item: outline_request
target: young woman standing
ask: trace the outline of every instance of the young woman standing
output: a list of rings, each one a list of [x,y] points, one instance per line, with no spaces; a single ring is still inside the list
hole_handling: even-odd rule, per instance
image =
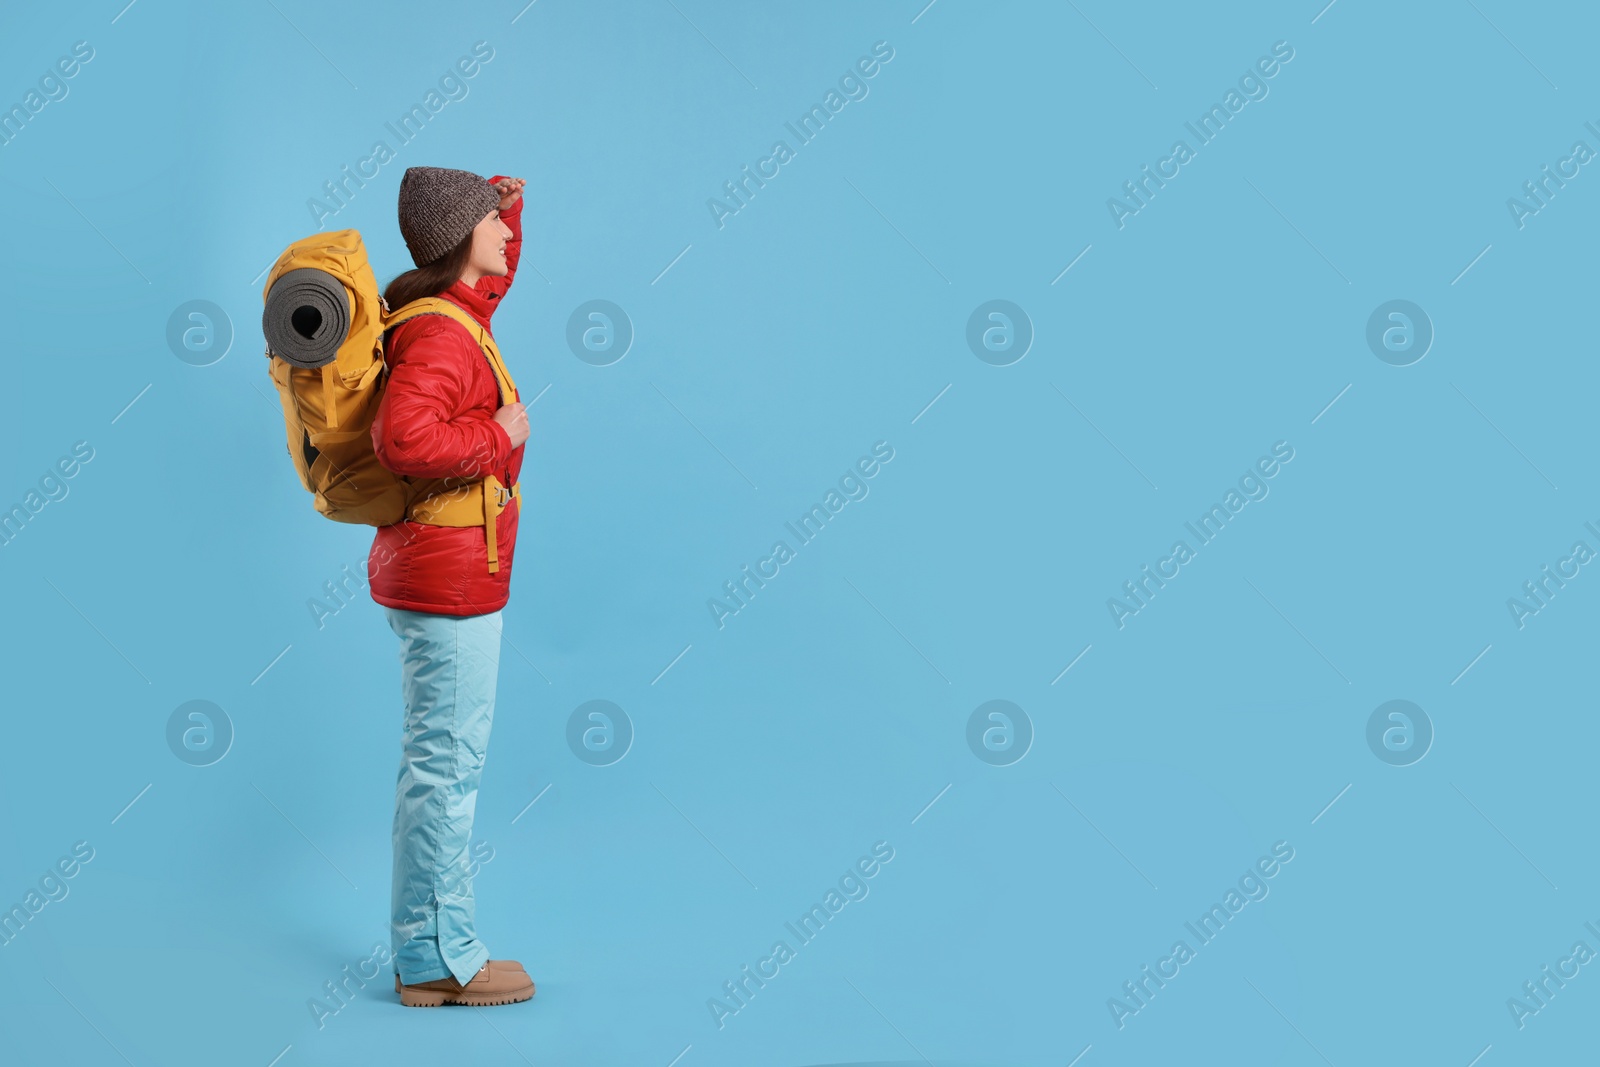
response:
[[[401,1002],[408,1006],[511,1004],[534,996],[534,984],[519,962],[493,959],[476,934],[469,848],[477,794],[493,717],[501,636],[501,611],[508,599],[521,499],[508,496],[492,527],[433,525],[408,519],[377,529],[368,565],[370,590],[400,640],[404,710],[403,747],[395,800],[391,935]],[[388,470],[416,479],[449,479],[458,491],[492,476],[503,487],[516,486],[529,429],[525,408],[514,395],[502,397],[499,381],[473,330],[445,314],[427,314],[405,321],[386,337],[387,385],[371,430],[376,457]],[[399,227],[417,268],[394,278],[384,295],[391,310],[423,297],[440,297],[464,311],[487,336],[492,315],[513,282],[520,254],[523,180],[419,166],[405,171],[399,193]]]

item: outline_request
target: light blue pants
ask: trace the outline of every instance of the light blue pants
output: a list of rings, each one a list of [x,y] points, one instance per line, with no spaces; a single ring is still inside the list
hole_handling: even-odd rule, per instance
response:
[[[385,608],[392,629],[399,636],[404,706],[403,751],[397,782],[393,834],[392,912],[391,939],[398,973],[405,985],[452,976],[464,984],[490,959],[488,949],[476,938],[472,878],[468,855],[478,790],[494,711],[502,626],[501,612],[462,617]]]

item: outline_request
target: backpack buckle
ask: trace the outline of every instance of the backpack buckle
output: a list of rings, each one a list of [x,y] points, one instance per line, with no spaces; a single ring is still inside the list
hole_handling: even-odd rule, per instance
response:
[[[511,489],[503,485],[497,485],[495,489],[497,497],[496,502],[499,507],[503,508],[507,506],[512,496]]]

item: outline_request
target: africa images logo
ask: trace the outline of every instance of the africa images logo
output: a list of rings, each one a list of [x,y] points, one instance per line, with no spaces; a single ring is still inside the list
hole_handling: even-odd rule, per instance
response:
[[[1215,503],[1195,520],[1185,523],[1185,529],[1196,539],[1194,547],[1182,538],[1174,543],[1166,556],[1158,560],[1155,565],[1145,564],[1137,578],[1123,582],[1124,599],[1109,597],[1106,602],[1107,609],[1118,630],[1125,628],[1127,619],[1142,611],[1162,588],[1181,573],[1181,568],[1197,557],[1199,548],[1209,544],[1217,537],[1232,518],[1242,512],[1249,503],[1265,500],[1270,492],[1268,481],[1277,475],[1295,456],[1294,448],[1285,439],[1273,444],[1271,455],[1263,455],[1238,479],[1237,488],[1229,487],[1219,503]]]
[[[707,609],[718,630],[723,629],[727,618],[738,614],[749,605],[758,591],[781,573],[781,567],[797,557],[797,549],[813,541],[849,502],[864,500],[871,491],[867,481],[876,476],[896,456],[893,447],[884,439],[873,444],[871,456],[861,456],[853,467],[847,468],[838,480],[837,489],[829,487],[820,503],[815,503],[795,520],[783,524],[796,541],[793,548],[785,539],[774,542],[770,554],[757,560],[754,571],[749,564],[743,565],[739,576],[724,583],[725,600],[719,597],[707,598]]]
[[[1127,1020],[1149,1007],[1156,994],[1197,958],[1199,948],[1209,945],[1249,903],[1264,901],[1270,893],[1269,880],[1275,877],[1295,857],[1295,849],[1286,839],[1273,843],[1270,856],[1263,855],[1237,879],[1236,886],[1228,887],[1220,902],[1215,902],[1195,920],[1185,922],[1184,926],[1195,942],[1192,947],[1186,939],[1176,939],[1167,955],[1157,959],[1153,969],[1148,963],[1142,966],[1138,976],[1123,983],[1122,998],[1110,997],[1105,1004],[1118,1030],[1124,1029]]]
[[[313,196],[307,200],[307,207],[318,227],[347,207],[367,181],[378,177],[381,167],[396,158],[399,150],[419,135],[433,117],[443,111],[448,104],[466,99],[470,92],[470,82],[495,56],[495,51],[485,40],[473,44],[470,55],[463,55],[437,78],[437,89],[430,87],[421,99],[394,120],[383,125],[396,143],[392,148],[387,139],[375,139],[367,156],[358,159],[353,170],[350,164],[341,165],[339,177],[324,182],[322,192],[325,199]]]
[[[1266,100],[1269,93],[1267,82],[1295,57],[1294,49],[1285,39],[1273,43],[1270,56],[1262,56],[1237,80],[1238,89],[1230,88],[1219,103],[1215,103],[1192,122],[1185,122],[1184,126],[1195,139],[1195,148],[1182,138],[1174,142],[1168,155],[1158,160],[1153,171],[1149,164],[1142,165],[1139,178],[1124,182],[1123,191],[1126,201],[1111,196],[1106,203],[1111,219],[1119,230],[1125,228],[1126,219],[1139,213],[1166,183],[1181,174],[1181,168],[1196,158],[1199,149],[1218,137],[1233,117],[1242,112],[1248,103]]]
[[[727,1019],[740,1013],[766,984],[780,975],[783,968],[796,958],[799,950],[815,939],[848,904],[865,900],[870,892],[869,880],[877,876],[896,854],[892,845],[885,839],[873,843],[870,856],[863,855],[837,879],[836,887],[830,886],[819,903],[815,903],[796,920],[784,923],[784,928],[794,941],[792,946],[787,939],[776,939],[767,955],[757,960],[753,971],[749,964],[742,965],[736,978],[723,982],[723,993],[726,999],[711,997],[705,1002],[711,1018],[719,1030],[725,1027]]]
[[[757,160],[754,171],[749,164],[742,165],[738,178],[724,182],[723,193],[728,199],[707,198],[706,205],[718,229],[724,229],[726,219],[739,213],[768,182],[779,175],[783,166],[796,159],[798,148],[807,145],[819,135],[833,117],[841,113],[850,102],[865,101],[870,91],[868,81],[877,75],[895,57],[895,49],[885,40],[878,40],[872,47],[871,55],[863,55],[839,77],[836,89],[829,87],[821,103],[814,104],[794,121],[785,122],[784,126],[796,141],[793,147],[784,139],[775,141],[766,156]]]

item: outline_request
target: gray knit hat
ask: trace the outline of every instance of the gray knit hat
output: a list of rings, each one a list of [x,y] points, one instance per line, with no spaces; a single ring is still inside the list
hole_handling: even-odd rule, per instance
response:
[[[400,185],[398,207],[400,231],[416,265],[424,266],[444,256],[458,245],[488,213],[499,206],[500,196],[486,179],[469,171],[434,167],[411,167],[405,171]]]

